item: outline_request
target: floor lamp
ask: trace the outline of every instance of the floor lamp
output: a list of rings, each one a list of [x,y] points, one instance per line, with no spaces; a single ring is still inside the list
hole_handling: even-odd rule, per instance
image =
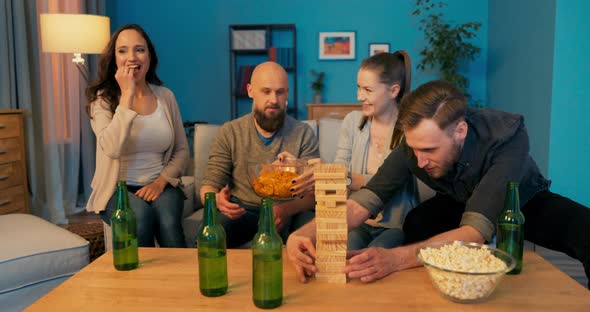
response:
[[[81,56],[82,53],[91,54],[98,54],[102,53],[108,42],[110,37],[110,21],[108,17],[95,15],[83,14],[53,14],[45,13],[40,15],[41,44],[43,52],[64,53],[74,53],[73,61],[87,82],[89,79],[89,73],[84,60]]]

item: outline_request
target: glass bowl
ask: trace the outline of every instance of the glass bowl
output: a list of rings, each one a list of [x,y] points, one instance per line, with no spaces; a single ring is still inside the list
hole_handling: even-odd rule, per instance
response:
[[[250,184],[257,195],[264,198],[269,198],[282,201],[294,199],[290,190],[293,185],[292,183],[293,179],[304,173],[305,166],[305,162],[297,159],[288,159],[282,162],[277,162],[269,164],[250,164],[248,167],[248,177]]]
[[[424,266],[428,272],[433,285],[444,297],[452,301],[462,303],[473,303],[485,300],[494,290],[505,274],[514,268],[516,264],[515,259],[507,253],[496,248],[481,244],[456,241],[454,242],[437,242],[421,247],[417,252],[417,258]]]

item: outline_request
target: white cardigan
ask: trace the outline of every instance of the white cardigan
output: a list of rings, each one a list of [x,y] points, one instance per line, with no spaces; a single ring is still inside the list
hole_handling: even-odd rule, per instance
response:
[[[114,115],[110,110],[110,106],[104,99],[100,98],[90,104],[91,125],[96,137],[96,169],[91,185],[93,190],[87,203],[86,210],[98,213],[106,208],[107,203],[114,192],[119,174],[120,164],[119,158],[133,122],[137,115],[135,111],[120,106],[116,108]],[[161,174],[171,185],[175,187],[182,183],[180,179],[189,157],[188,145],[182,121],[176,100],[172,92],[168,88],[149,84],[149,86],[159,100],[163,103],[167,119],[172,129],[173,136],[170,146],[164,156],[164,167]]]

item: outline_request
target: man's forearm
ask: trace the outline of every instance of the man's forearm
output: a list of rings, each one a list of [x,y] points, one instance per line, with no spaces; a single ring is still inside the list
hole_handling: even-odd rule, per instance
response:
[[[479,243],[483,243],[485,240],[479,231],[467,224],[456,229],[438,234],[422,242],[391,249],[392,255],[400,260],[399,266],[396,271],[419,266],[422,264],[417,260],[416,254],[418,249],[430,243],[435,242],[452,241],[456,240]]]
[[[353,200],[349,199],[346,201],[347,211],[347,223],[349,231],[359,226],[367,220],[371,216],[368,210]]]

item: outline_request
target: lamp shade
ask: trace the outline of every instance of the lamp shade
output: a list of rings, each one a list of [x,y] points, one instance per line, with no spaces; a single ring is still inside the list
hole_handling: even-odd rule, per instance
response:
[[[70,53],[100,54],[106,46],[110,37],[110,21],[108,17],[95,15],[83,14],[40,14],[41,43],[43,52]]]

